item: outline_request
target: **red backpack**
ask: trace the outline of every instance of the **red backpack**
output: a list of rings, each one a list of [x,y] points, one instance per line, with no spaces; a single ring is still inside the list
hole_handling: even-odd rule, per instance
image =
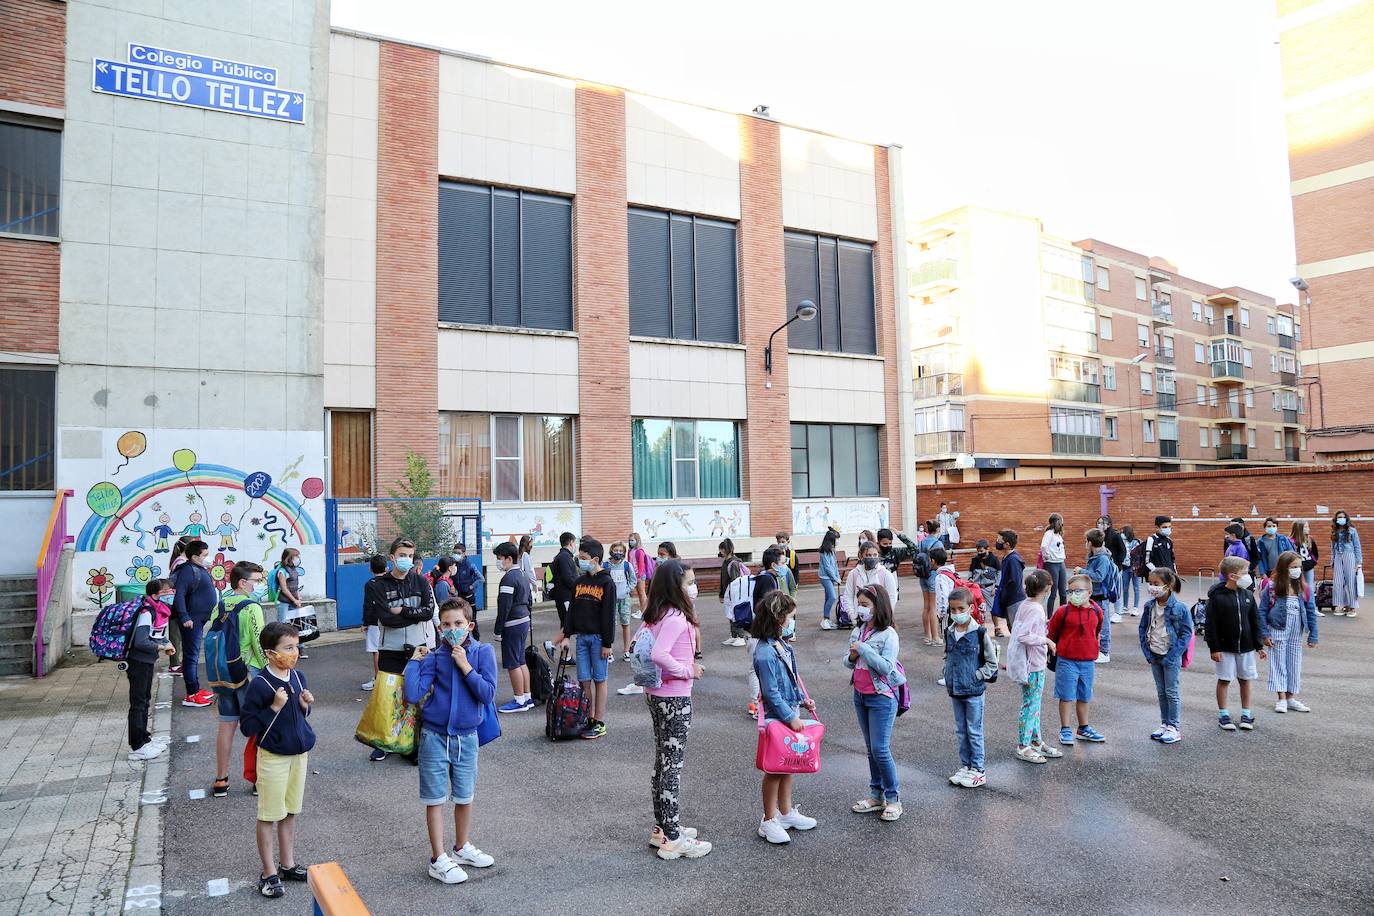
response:
[[[941,568],[936,574],[944,575],[952,581],[954,588],[962,588],[968,590],[972,595],[971,611],[976,621],[981,624],[985,620],[989,610],[989,606],[979,585],[959,577],[955,572]]]

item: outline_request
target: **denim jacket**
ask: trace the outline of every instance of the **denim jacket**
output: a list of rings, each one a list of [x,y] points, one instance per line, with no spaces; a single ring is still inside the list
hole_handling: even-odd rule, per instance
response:
[[[1162,658],[1162,664],[1168,666],[1181,665],[1183,656],[1194,633],[1192,615],[1188,608],[1175,596],[1171,595],[1165,607],[1165,626],[1170,638],[1169,650],[1162,657],[1155,655],[1149,647],[1149,632],[1156,602],[1152,598],[1147,604],[1145,609],[1141,614],[1138,629],[1139,639],[1143,655],[1148,662],[1155,657]]]
[[[841,581],[836,558],[834,552],[823,552],[819,553],[819,578],[830,581],[836,585]]]
[[[798,717],[801,702],[805,697],[795,674],[796,668],[795,653],[789,645],[775,640],[760,640],[754,651],[753,662],[755,672],[759,680],[764,717],[789,722]]]
[[[1348,526],[1348,537],[1332,540],[1332,553],[1353,553],[1357,566],[1362,561],[1361,544],[1358,532],[1355,528]]]
[[[849,647],[857,647],[860,657],[866,665],[873,680],[874,686],[880,693],[896,696],[896,689],[906,682],[906,678],[897,668],[900,642],[896,627],[870,633],[866,641],[863,636],[865,626],[861,624],[854,628],[849,638]],[[858,664],[846,655],[845,666],[853,671]]]
[[[1282,534],[1277,534],[1271,539],[1267,535],[1256,539],[1256,543],[1258,547],[1258,557],[1250,558],[1255,561],[1257,569],[1261,577],[1270,576],[1275,571],[1274,566],[1269,563],[1271,552],[1276,565],[1278,556],[1287,551],[1296,552],[1296,547],[1290,538]]]
[[[1260,590],[1259,609],[1261,628],[1266,638],[1271,638],[1285,630],[1287,625],[1287,611],[1286,600],[1282,601],[1278,600],[1272,584],[1267,584]],[[1298,596],[1301,606],[1299,616],[1301,627],[1299,633],[1308,633],[1308,641],[1314,645],[1318,643],[1316,605],[1306,599],[1310,596],[1304,584],[1302,594]]]
[[[945,632],[945,662],[944,673],[948,693],[952,697],[970,697],[984,695],[986,682],[997,673],[999,661],[998,648],[986,627],[973,628],[964,637],[951,625]],[[982,647],[983,665],[979,666],[980,642]]]

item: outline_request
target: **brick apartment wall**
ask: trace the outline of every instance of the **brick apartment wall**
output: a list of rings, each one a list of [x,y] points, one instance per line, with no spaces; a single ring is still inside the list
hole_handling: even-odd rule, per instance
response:
[[[376,308],[377,312],[375,453],[378,496],[384,496],[404,474],[408,449],[425,457],[437,478],[437,295],[437,151],[438,55],[435,51],[387,42],[380,46],[378,115]]]
[[[64,107],[65,18],[66,4],[55,0],[0,0],[0,58],[6,62],[0,69],[0,99],[9,101],[60,109]]]
[[[1222,555],[1222,532],[1230,517],[1243,516],[1252,532],[1259,530],[1264,516],[1274,515],[1285,534],[1293,518],[1307,518],[1321,554],[1321,566],[1329,562],[1329,514],[1341,509],[1353,516],[1374,517],[1374,465],[1268,468],[1079,479],[918,486],[918,503],[930,507],[943,500],[962,513],[959,525],[963,547],[971,547],[980,536],[992,541],[997,530],[1010,527],[1020,534],[1020,553],[1033,564],[1049,513],[1058,512],[1065,518],[1065,539],[1070,563],[1082,563],[1086,548],[1080,536],[1100,515],[1099,486],[1112,486],[1117,491],[1107,504],[1116,526],[1131,525],[1141,539],[1152,532],[1155,514],[1171,515],[1180,573],[1195,575],[1199,566],[1216,567]],[[1355,522],[1363,531],[1365,559],[1374,561],[1374,522]],[[1326,518],[1318,518],[1316,505],[1328,506]],[[1193,520],[1192,506],[1198,507],[1198,520]]]
[[[888,150],[884,147],[874,147],[875,198],[878,230],[875,248],[875,286],[878,353],[884,360],[885,423],[881,448],[881,491],[889,499],[890,523],[900,529],[908,526],[903,514],[902,484],[904,471],[901,452],[900,395],[898,351],[898,334],[893,288],[893,235],[891,217],[890,183]]]
[[[632,469],[630,427],[627,201],[625,100],[623,90],[579,82],[576,88],[576,192],[573,220],[575,326],[577,330],[580,380],[577,432],[577,485],[584,531],[607,543],[625,536],[632,528]]]
[[[54,354],[58,351],[59,282],[60,246],[53,242],[0,238],[0,336],[4,349],[22,352]]]
[[[747,347],[746,370],[747,422],[743,445],[746,495],[750,502],[750,534],[761,538],[791,527],[790,420],[788,398],[787,331],[780,332],[774,339],[772,375],[763,370],[763,355],[770,334],[786,320],[780,141],[779,126],[774,122],[751,116],[740,116],[740,192],[741,218],[738,227],[741,340]]]

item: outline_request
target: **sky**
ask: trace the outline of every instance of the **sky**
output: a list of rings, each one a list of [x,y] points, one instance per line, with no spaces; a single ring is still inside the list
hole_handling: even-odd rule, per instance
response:
[[[1294,249],[1275,9],[1271,0],[969,0],[821,3],[810,0],[697,0],[690,4],[529,0],[499,3],[452,3],[429,0],[333,0],[332,24],[744,113],[764,103],[778,120],[871,142],[902,144],[906,216],[915,221],[967,203],[1039,216],[1048,232],[1075,240],[1090,237],[1172,261],[1182,274],[1220,287],[1240,286],[1293,302]]]

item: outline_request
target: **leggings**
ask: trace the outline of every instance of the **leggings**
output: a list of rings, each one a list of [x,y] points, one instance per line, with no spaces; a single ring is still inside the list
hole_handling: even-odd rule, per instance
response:
[[[651,781],[651,795],[655,821],[669,841],[679,839],[680,817],[679,802],[680,778],[692,714],[690,697],[659,697],[648,695],[647,700],[651,715],[655,741],[655,761]]]
[[[1050,575],[1052,583],[1045,607],[1050,608],[1056,608],[1067,602],[1067,576],[1065,563],[1045,561],[1044,570]]]
[[[1021,701],[1018,732],[1018,745],[1023,747],[1042,744],[1040,728],[1041,709],[1045,678],[1045,670],[1028,673],[1028,683],[1021,685]]]

